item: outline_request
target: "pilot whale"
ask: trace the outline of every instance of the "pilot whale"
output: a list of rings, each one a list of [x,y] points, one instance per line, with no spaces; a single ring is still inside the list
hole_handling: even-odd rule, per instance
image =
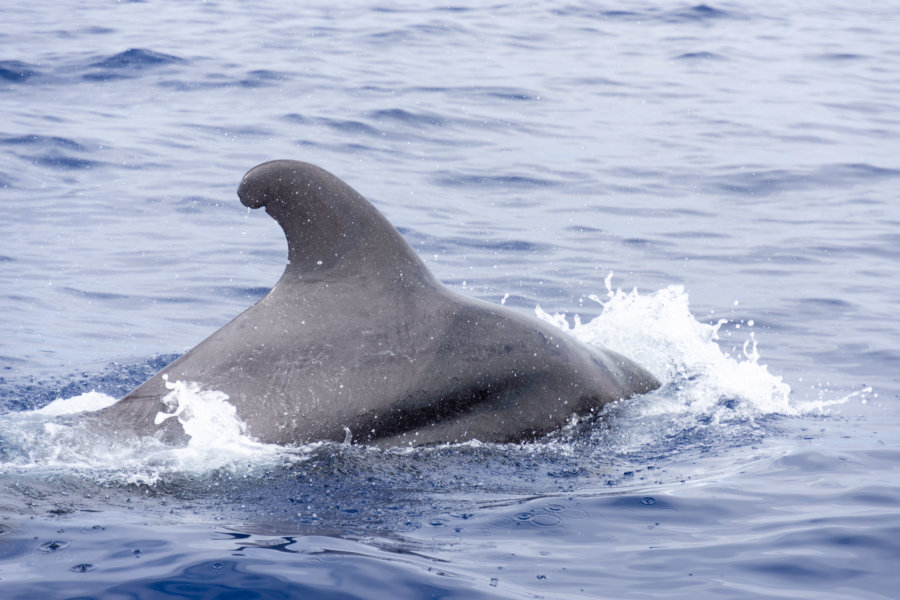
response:
[[[551,325],[507,308],[463,296],[440,283],[386,218],[354,189],[330,173],[309,163],[278,159],[255,167],[244,176],[237,193],[244,206],[263,209],[280,224],[288,241],[288,263],[280,279],[265,297],[110,407],[100,411],[99,418],[135,432],[170,439],[185,434],[165,397],[171,391],[166,382],[196,382],[203,389],[225,392],[250,436],[261,442],[288,445],[330,440],[393,446],[469,441],[514,442],[535,439],[563,425],[574,415],[592,414],[607,403],[656,389],[660,383],[640,365],[612,351],[586,347]]]

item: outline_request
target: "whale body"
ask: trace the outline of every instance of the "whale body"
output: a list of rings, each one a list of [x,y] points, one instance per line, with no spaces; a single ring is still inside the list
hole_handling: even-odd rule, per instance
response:
[[[101,419],[144,435],[184,434],[164,397],[170,392],[166,381],[196,382],[205,390],[224,391],[250,436],[262,442],[290,445],[329,440],[374,443],[384,446],[468,441],[513,442],[535,439],[565,424],[572,416],[593,413],[606,404],[656,389],[659,381],[632,360],[608,350],[587,347],[548,324],[507,308],[466,297],[438,282],[399,233],[376,208],[340,179],[315,165],[291,160],[277,160],[258,165],[244,176],[237,193],[243,205],[263,209],[281,225],[288,241],[288,263],[279,281],[265,297],[113,405],[98,413]]]

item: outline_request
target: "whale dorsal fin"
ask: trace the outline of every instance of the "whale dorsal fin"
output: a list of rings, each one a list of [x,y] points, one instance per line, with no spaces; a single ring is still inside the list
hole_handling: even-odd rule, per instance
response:
[[[290,160],[274,160],[257,166],[246,173],[237,189],[241,203],[250,208],[262,208],[281,225],[287,239],[289,264],[285,272],[302,274],[315,273],[335,277],[367,271],[391,279],[399,273],[406,277],[432,282],[434,278],[409,245],[384,216],[361,195],[334,175],[312,164]]]

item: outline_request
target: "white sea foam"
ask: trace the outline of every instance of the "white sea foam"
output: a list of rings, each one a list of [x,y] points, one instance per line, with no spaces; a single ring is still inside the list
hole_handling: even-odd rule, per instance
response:
[[[19,469],[62,469],[91,472],[94,477],[126,483],[154,483],[169,473],[201,473],[224,469],[246,473],[280,464],[302,460],[316,447],[288,448],[257,442],[247,435],[246,426],[238,417],[226,394],[213,390],[203,390],[198,383],[167,380],[169,392],[163,400],[172,408],[172,414],[161,413],[157,420],[158,424],[167,417],[177,419],[191,439],[185,446],[170,446],[153,436],[139,437],[124,429],[111,431],[90,413],[115,403],[116,398],[95,392],[55,401],[41,409],[4,415],[0,420],[0,443],[7,445],[6,465]]]
[[[280,456],[293,454],[279,446],[260,443],[248,435],[246,425],[237,415],[236,407],[228,401],[228,395],[218,390],[204,390],[199,383],[178,381],[171,382],[166,379],[166,387],[170,390],[163,402],[172,409],[172,413],[158,413],[155,423],[160,424],[166,419],[177,419],[191,439],[186,447],[168,450],[166,458],[170,468],[186,471],[200,471],[228,466],[237,466],[261,461],[267,463]]]
[[[116,398],[96,391],[92,391],[69,398],[60,398],[41,408],[33,412],[47,416],[57,416],[73,414],[89,411],[96,411],[111,405],[116,402]]]
[[[612,272],[606,279],[607,297],[589,296],[603,307],[602,313],[586,324],[575,315],[571,326],[565,314],[550,314],[536,307],[538,317],[565,330],[584,343],[611,349],[631,358],[652,372],[665,385],[665,393],[657,394],[653,403],[645,403],[640,406],[647,415],[684,412],[707,415],[715,419],[720,415],[718,408],[724,404],[732,411],[736,403],[742,406],[741,417],[748,418],[774,414],[792,416],[820,412],[825,408],[847,402],[853,395],[813,401],[797,401],[792,398],[790,386],[779,376],[771,373],[761,361],[754,332],[749,331],[738,356],[732,356],[718,344],[720,328],[728,322],[722,319],[711,325],[697,320],[690,311],[688,294],[682,286],[674,285],[644,295],[635,290],[628,292],[612,287]]]

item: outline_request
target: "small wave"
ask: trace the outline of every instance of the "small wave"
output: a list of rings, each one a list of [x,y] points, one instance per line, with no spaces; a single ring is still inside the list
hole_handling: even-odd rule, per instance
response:
[[[480,97],[489,99],[519,101],[527,102],[541,100],[541,94],[525,89],[513,87],[483,86],[413,86],[404,90],[408,93],[442,94],[451,97],[467,99]]]
[[[234,84],[230,81],[223,81],[219,80],[209,81],[165,80],[167,81],[160,81],[157,85],[160,87],[182,92],[191,91],[220,89],[230,87]],[[87,79],[93,79],[102,81],[105,78],[99,76],[88,76]]]
[[[681,54],[675,57],[676,60],[728,60],[724,55],[706,51],[700,51],[698,52],[690,52]]]
[[[289,113],[281,116],[281,120],[295,124],[307,125],[311,123],[312,120],[300,114],[296,113]]]
[[[479,238],[459,237],[448,238],[443,242],[451,244],[455,247],[472,248],[489,251],[494,253],[507,252],[523,252],[527,253],[545,251],[550,251],[550,246],[525,240],[506,240],[492,241]]]
[[[185,214],[195,214],[204,212],[204,210],[212,208],[218,208],[221,204],[220,200],[202,196],[187,196],[177,201],[175,210],[180,213]]]
[[[137,49],[133,48],[90,64],[89,67],[94,70],[83,74],[82,78],[88,81],[105,82],[132,78],[142,71],[161,66],[181,63],[185,61],[178,57],[143,49]]]
[[[101,292],[91,291],[69,287],[64,287],[60,289],[67,294],[93,300],[97,300],[106,303],[115,302],[133,304],[137,302],[137,297],[125,294],[121,294],[110,292]]]
[[[363,122],[352,120],[343,120],[325,118],[317,120],[322,124],[343,133],[360,134],[376,137],[381,137],[381,131]]]
[[[389,108],[366,112],[361,119],[345,119],[289,113],[281,116],[281,120],[296,125],[319,128],[324,127],[335,131],[343,135],[349,135],[358,142],[339,146],[327,146],[347,152],[370,151],[376,149],[361,143],[364,138],[375,140],[379,144],[387,140],[403,141],[404,144],[412,140],[417,140],[438,143],[444,146],[461,144],[443,129],[452,127],[463,128],[475,127],[501,130],[510,126],[506,121],[486,121],[434,113],[409,111],[401,108]],[[299,144],[323,147],[322,144],[313,144],[305,137]],[[478,142],[465,142],[470,147]],[[314,132],[314,136],[318,137],[318,132]]]
[[[55,136],[47,136],[32,134],[28,135],[0,137],[0,144],[16,146],[30,146],[40,148],[85,151],[86,148],[80,143],[72,139]]]
[[[848,53],[824,53],[816,56],[820,60],[831,62],[839,62],[863,60],[869,58],[868,56],[860,54]]]
[[[176,56],[161,53],[150,50],[136,48],[132,48],[123,52],[115,54],[104,59],[93,63],[89,66],[93,67],[107,69],[127,69],[136,70],[166,64],[170,64],[182,62],[184,60]]]
[[[573,5],[569,6],[552,9],[555,16],[565,17],[576,16],[586,18],[608,20],[635,20],[645,16],[641,13],[627,10],[600,10],[592,6],[579,6]]]
[[[530,91],[521,89],[500,87],[474,87],[469,90],[474,95],[478,95],[490,98],[502,100],[522,101],[525,102],[540,100],[541,96]]]
[[[804,313],[811,311],[817,311],[823,308],[828,309],[828,314],[835,314],[839,312],[845,312],[858,310],[858,308],[854,303],[836,298],[819,298],[812,297],[808,298],[798,298],[793,301],[800,305]]]
[[[246,77],[239,82],[242,87],[249,88],[255,88],[273,85],[290,79],[290,75],[286,73],[267,70],[255,70],[249,72]]]
[[[717,19],[736,18],[736,13],[713,7],[707,4],[699,4],[689,7],[670,10],[661,10],[655,7],[642,10],[599,10],[593,7],[582,8],[573,6],[562,9],[553,10],[555,14],[563,16],[576,15],[586,18],[599,19],[606,21],[638,21],[642,22],[658,20],[667,23],[702,23]]]
[[[848,186],[874,179],[890,179],[900,177],[900,170],[863,163],[845,163],[828,165],[806,170],[762,169],[743,169],[714,178],[711,182],[712,187],[724,192],[754,196],[765,196],[791,190],[826,187]]]
[[[387,109],[370,111],[367,116],[376,121],[387,121],[415,127],[442,127],[447,124],[447,120],[443,117],[435,114],[425,113],[416,113],[401,109],[393,108],[395,109]]]
[[[485,175],[458,173],[444,171],[437,174],[432,179],[436,184],[446,187],[511,187],[522,188],[549,187],[561,185],[561,183],[555,180],[519,175]]]
[[[685,9],[680,9],[671,11],[664,14],[663,21],[674,23],[683,22],[704,22],[717,19],[732,18],[734,17],[733,13],[725,10],[716,8],[706,4],[698,4]]]
[[[0,61],[0,79],[11,82],[17,83],[21,83],[40,73],[36,67],[25,62],[12,60],[10,61]]]
[[[56,169],[67,170],[78,170],[96,168],[105,164],[101,162],[74,155],[89,153],[89,148],[83,144],[73,139],[57,136],[49,136],[31,134],[27,135],[0,137],[0,144],[10,146],[20,147],[24,150],[19,156],[23,159],[35,164]],[[39,154],[31,154],[28,150],[40,152]]]
[[[82,170],[96,168],[102,166],[102,162],[74,157],[62,153],[53,152],[45,154],[29,157],[32,163],[56,169],[67,170]]]
[[[446,20],[437,20],[423,23],[410,23],[400,27],[375,31],[364,36],[364,43],[370,45],[378,45],[404,43],[410,45],[418,44],[424,41],[430,41],[436,38],[448,39],[467,35],[468,31],[462,23]]]

